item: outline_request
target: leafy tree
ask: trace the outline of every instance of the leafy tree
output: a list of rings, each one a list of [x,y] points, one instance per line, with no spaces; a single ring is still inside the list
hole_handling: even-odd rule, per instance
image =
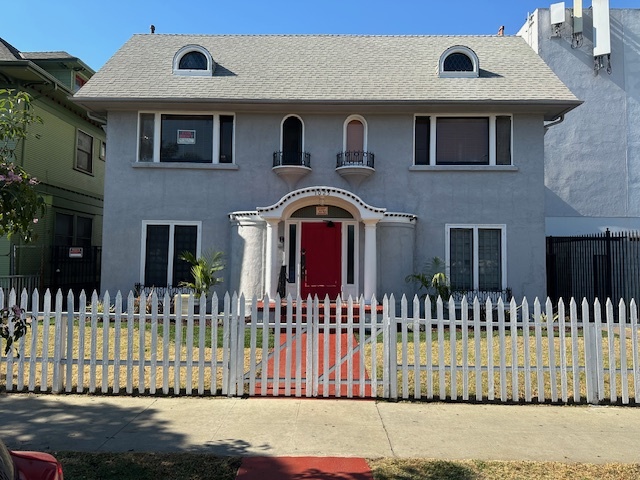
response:
[[[30,124],[43,122],[34,112],[31,106],[31,98],[28,93],[5,89],[0,89],[0,236],[10,237],[17,234],[27,243],[34,238],[33,226],[44,212],[44,202],[35,189],[38,181],[15,163],[17,147],[28,135],[27,131]],[[0,337],[5,340],[5,355],[9,352],[12,346],[26,333],[28,324],[25,318],[25,311],[16,305],[0,310]]]
[[[211,288],[224,280],[220,277],[216,277],[216,273],[224,269],[223,252],[212,250],[197,258],[190,252],[186,251],[181,254],[180,258],[188,262],[191,266],[191,273],[193,278],[193,282],[180,282],[180,286],[192,289],[199,295],[205,294],[209,294]]]
[[[5,236],[19,235],[24,241],[28,242],[34,239],[33,226],[44,212],[44,201],[35,190],[38,180],[31,176],[21,167],[15,163],[16,157],[16,151],[19,145],[28,135],[28,125],[35,123],[42,123],[41,119],[33,112],[29,93],[5,89],[0,89],[0,236]]]

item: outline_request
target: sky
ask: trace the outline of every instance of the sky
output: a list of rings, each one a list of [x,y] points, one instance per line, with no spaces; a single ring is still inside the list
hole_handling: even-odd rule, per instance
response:
[[[547,8],[558,0],[258,0],[191,0],[179,2],[162,0],[117,0],[78,2],[66,0],[19,0],[12,4],[12,21],[4,21],[0,31],[0,37],[21,51],[64,51],[79,58],[96,71],[135,33],[149,33],[149,26],[154,23],[157,33],[190,34],[293,34],[450,35],[495,35],[502,24],[506,35],[515,35],[524,23],[528,14],[538,8]],[[610,0],[610,8],[640,8],[640,0]],[[592,0],[583,0],[583,8],[589,8]],[[573,0],[566,0],[566,8],[573,6]]]

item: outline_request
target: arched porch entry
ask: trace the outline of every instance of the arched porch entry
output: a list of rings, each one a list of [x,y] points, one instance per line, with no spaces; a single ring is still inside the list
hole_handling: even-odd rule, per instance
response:
[[[338,294],[343,296],[363,294],[368,300],[375,293],[377,282],[377,246],[376,225],[384,217],[385,209],[370,206],[352,193],[339,188],[319,186],[303,188],[289,193],[273,205],[257,209],[258,214],[266,223],[265,291],[272,297],[276,295],[278,288],[278,279],[282,274],[286,277],[289,293],[305,297],[310,295],[322,298],[327,295],[334,299]],[[365,238],[361,239],[362,230]]]

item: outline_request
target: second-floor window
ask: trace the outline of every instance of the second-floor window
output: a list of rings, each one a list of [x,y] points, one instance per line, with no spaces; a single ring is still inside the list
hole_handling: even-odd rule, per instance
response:
[[[76,169],[88,173],[92,173],[93,157],[93,137],[79,130],[78,129],[77,134],[76,166],[75,164]]]
[[[414,165],[512,165],[512,120],[510,115],[470,116],[419,116],[415,116],[414,132]]]
[[[231,114],[189,114],[159,113],[140,113],[138,130],[139,136],[138,162],[221,163],[233,163],[234,139],[234,125],[235,117]]]

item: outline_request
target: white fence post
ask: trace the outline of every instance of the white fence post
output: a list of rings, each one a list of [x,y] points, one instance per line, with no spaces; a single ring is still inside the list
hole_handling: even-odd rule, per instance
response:
[[[587,395],[587,402],[593,404],[597,403],[597,361],[595,331],[595,323],[590,322],[589,304],[585,297],[582,303],[582,318],[584,342],[585,356],[586,389]]]

